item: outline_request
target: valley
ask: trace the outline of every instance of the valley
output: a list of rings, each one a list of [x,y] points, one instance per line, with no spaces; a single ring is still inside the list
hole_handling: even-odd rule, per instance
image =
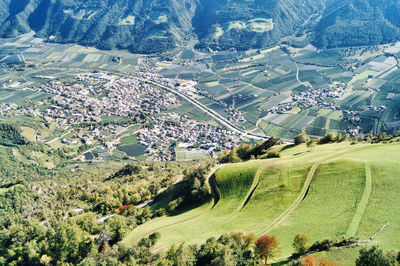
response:
[[[399,215],[400,97],[400,1],[350,0],[49,0],[5,0],[0,3],[0,265],[132,265],[195,266],[212,265],[391,266],[400,265]]]
[[[279,136],[289,143],[303,128],[309,136],[319,137],[331,132],[344,135],[375,134],[382,131],[392,135],[399,128],[397,78],[400,71],[397,59],[400,51],[397,44],[369,47],[347,48],[319,50],[310,45],[301,49],[288,46],[277,46],[262,50],[213,52],[201,50],[185,50],[168,60],[155,56],[149,56],[120,51],[104,51],[72,44],[64,45],[46,43],[30,34],[11,39],[4,39],[0,47],[2,69],[0,98],[3,121],[24,120],[24,127],[34,135],[30,139],[34,141],[47,141],[55,148],[66,148],[70,157],[85,160],[169,160],[213,157],[226,148],[231,149],[240,142],[252,143],[270,136]],[[163,129],[163,123],[172,125],[180,121],[191,121],[194,127],[204,127],[199,133],[210,130],[216,139],[203,141],[179,139]],[[160,127],[154,131],[143,114],[157,114],[158,118],[152,121]],[[79,125],[87,128],[79,133],[73,128]],[[97,139],[101,131],[108,136]],[[173,131],[192,130],[176,127]],[[41,124],[41,129],[35,129],[34,123]],[[122,94],[127,97],[121,105]],[[45,139],[48,134],[49,128],[52,137]],[[90,106],[90,113],[83,110]],[[228,138],[221,138],[219,131]]]

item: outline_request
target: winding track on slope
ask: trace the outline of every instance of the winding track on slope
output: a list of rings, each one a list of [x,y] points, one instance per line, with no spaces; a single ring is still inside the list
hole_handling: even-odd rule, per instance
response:
[[[217,186],[216,187],[215,176],[216,171],[222,167],[222,166],[224,166],[219,164],[212,168],[206,179],[209,183],[212,195],[212,201],[209,205],[206,210],[196,215],[189,217],[185,219],[181,220],[161,226],[151,230],[143,234],[144,236],[153,232],[183,223],[187,222],[200,217],[208,213],[209,212],[216,206],[220,199],[220,193]],[[130,234],[134,232],[137,229],[134,229]],[[129,234],[126,238],[127,239],[129,238]]]
[[[340,157],[342,155],[350,153],[346,151],[344,152],[340,152],[333,155],[327,156],[319,160],[312,165],[309,170],[305,181],[302,189],[295,201],[271,223],[257,233],[259,235],[266,234],[279,225],[301,204],[310,188],[312,180],[318,167],[324,162]],[[233,218],[244,208],[251,198],[258,185],[260,176],[264,167],[260,166],[258,169],[253,179],[252,184],[243,200],[229,217],[221,223],[217,223],[206,227],[198,233],[195,234],[186,239],[177,241],[171,244],[166,245],[159,247],[154,251],[162,250],[174,244],[178,244],[194,238],[208,231],[213,227],[224,224]],[[148,233],[161,229],[177,225],[200,217],[210,212],[217,204],[221,196],[215,182],[214,188],[218,195],[216,199],[214,194],[213,197],[214,197],[213,201],[207,209],[207,210],[198,215],[188,218],[178,222],[166,225],[150,231]],[[361,146],[359,148],[355,148],[352,152],[361,150],[369,148]],[[210,179],[215,172],[211,172],[209,175]],[[210,183],[211,186],[214,186],[214,185]]]
[[[177,241],[171,244],[166,245],[159,247],[154,251],[157,251],[162,250],[172,245],[178,244],[194,238],[203,234],[211,230],[216,226],[219,226],[227,223],[228,222],[238,214],[246,205],[249,201],[256,189],[259,183],[259,181],[262,171],[262,170],[266,167],[262,166],[257,169],[257,171],[255,174],[251,185],[242,201],[232,213],[222,222],[208,225],[202,230],[196,234],[192,235],[186,239]],[[215,186],[216,189],[219,191],[217,186]],[[199,216],[195,217],[193,218],[198,218]]]

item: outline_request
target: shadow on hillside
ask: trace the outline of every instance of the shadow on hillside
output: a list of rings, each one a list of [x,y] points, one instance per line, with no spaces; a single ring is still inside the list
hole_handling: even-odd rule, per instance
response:
[[[167,216],[172,217],[177,216],[192,210],[200,207],[205,204],[209,203],[211,199],[211,198],[207,201],[205,201],[200,203],[196,203],[189,206],[185,206],[185,207]]]

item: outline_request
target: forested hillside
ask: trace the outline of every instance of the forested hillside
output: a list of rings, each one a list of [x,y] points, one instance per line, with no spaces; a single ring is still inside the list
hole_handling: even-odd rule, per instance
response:
[[[400,34],[400,19],[399,15],[400,9],[400,2],[393,0],[386,1],[364,0],[348,0],[346,1],[333,1],[325,10],[321,20],[315,30],[316,34],[315,43],[317,46],[325,48],[368,45],[373,45],[392,42],[399,40]]]
[[[119,0],[115,1],[105,0],[78,1],[64,0],[53,1],[47,0],[5,0],[0,2],[0,37],[11,37],[34,30],[38,36],[54,42],[70,42],[96,46],[103,49],[128,49],[133,52],[148,53],[167,51],[181,46],[197,44],[198,48],[227,49],[233,48],[241,50],[266,47],[284,42],[294,45],[304,45],[312,43],[321,48],[347,46],[372,45],[396,41],[400,39],[400,21],[398,16],[400,5],[397,1],[351,0],[284,0],[253,1],[231,0],[218,1],[204,0]]]

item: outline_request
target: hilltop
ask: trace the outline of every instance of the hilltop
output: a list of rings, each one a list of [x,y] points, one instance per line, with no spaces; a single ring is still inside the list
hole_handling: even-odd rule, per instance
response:
[[[294,251],[292,244],[295,235],[300,233],[308,235],[312,242],[328,239],[332,240],[353,237],[369,244],[379,245],[386,250],[396,249],[399,245],[398,239],[394,238],[399,224],[395,217],[399,215],[400,209],[395,206],[398,198],[396,192],[400,184],[397,175],[398,169],[396,157],[400,155],[400,143],[382,144],[355,144],[345,143],[318,145],[313,148],[307,148],[305,144],[290,148],[284,147],[281,151],[280,158],[264,160],[253,160],[246,162],[224,165],[214,173],[218,196],[198,207],[191,208],[176,215],[157,218],[133,230],[122,242],[125,246],[130,246],[143,237],[155,232],[160,233],[161,237],[153,249],[159,251],[184,242],[188,244],[200,244],[210,238],[238,230],[248,233],[254,233],[258,236],[266,234],[275,236],[279,240],[281,248],[280,259],[288,258]],[[350,248],[343,251],[334,249],[329,253],[317,253],[317,256],[333,258],[346,265],[353,263],[358,253],[359,248]]]
[[[39,37],[47,38],[48,41],[64,43],[77,43],[84,45],[96,46],[103,49],[127,49],[136,53],[152,53],[169,51],[177,47],[195,45],[200,48],[247,50],[251,48],[261,48],[283,43],[302,46],[312,43],[320,48],[382,44],[395,41],[400,39],[400,22],[397,15],[400,7],[398,1],[350,0],[343,1],[335,0],[303,0],[299,1],[289,0],[250,1],[232,0],[217,1],[203,0],[160,0],[130,1],[126,0],[108,1],[103,0],[79,1],[62,0],[58,1],[42,0],[5,0],[0,5],[0,37],[12,37],[34,30]]]

